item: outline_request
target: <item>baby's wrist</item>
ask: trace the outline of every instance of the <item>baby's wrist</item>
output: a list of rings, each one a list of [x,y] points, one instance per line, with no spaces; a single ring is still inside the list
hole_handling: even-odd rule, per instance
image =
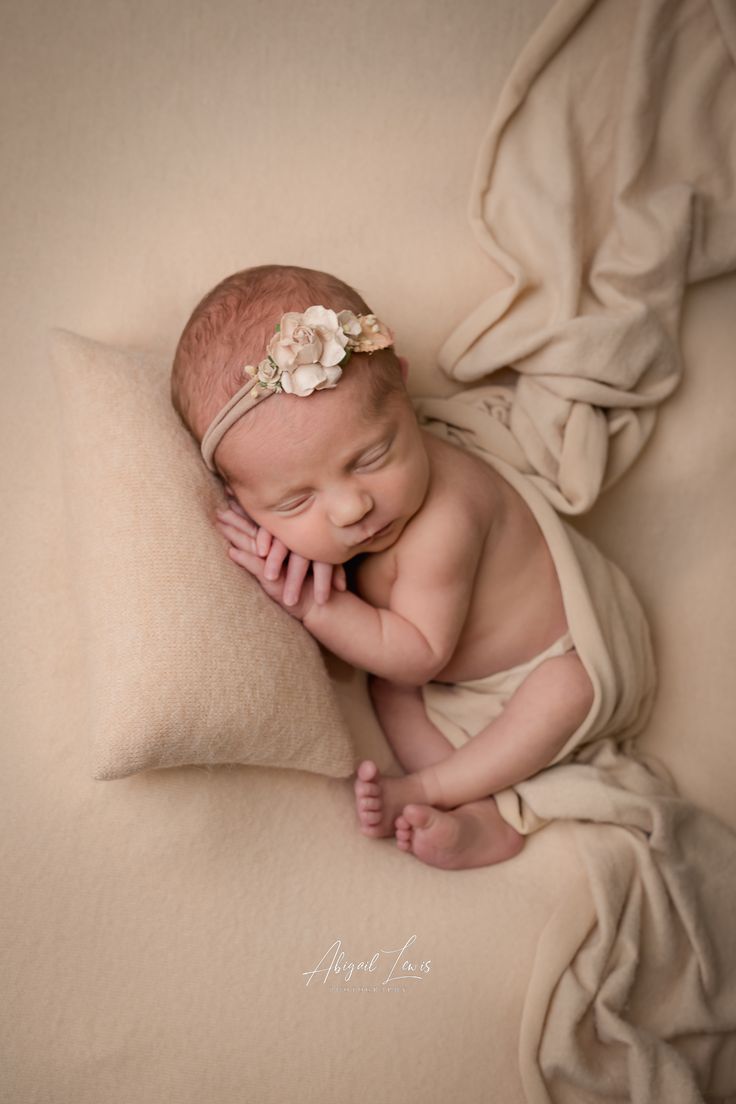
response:
[[[329,623],[334,615],[336,606],[342,596],[342,592],[332,592],[328,601],[324,603],[318,603],[315,598],[313,585],[309,593],[309,600],[306,605],[304,614],[302,618],[302,623],[313,635],[317,635],[317,630]]]
[[[314,587],[312,579],[308,579],[303,582],[300,595],[295,603],[289,605],[282,598],[282,605],[289,614],[306,626],[306,620],[311,610],[317,605],[314,593]]]
[[[320,607],[312,593],[310,597],[311,600],[307,603],[301,620],[304,627],[311,631],[310,625],[314,624],[315,618],[319,613]]]

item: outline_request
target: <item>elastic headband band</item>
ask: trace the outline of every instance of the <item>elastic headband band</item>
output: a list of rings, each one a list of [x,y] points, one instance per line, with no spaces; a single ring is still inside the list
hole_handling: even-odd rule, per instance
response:
[[[237,421],[249,410],[275,392],[268,389],[260,389],[257,377],[248,380],[244,386],[238,390],[216,416],[205,433],[201,443],[201,453],[205,463],[209,470],[216,472],[216,467],[214,463],[214,454],[222,438],[232,425]]]

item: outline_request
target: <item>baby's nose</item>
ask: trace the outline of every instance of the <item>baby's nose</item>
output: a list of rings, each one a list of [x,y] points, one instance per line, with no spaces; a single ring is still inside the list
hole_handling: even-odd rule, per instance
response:
[[[364,490],[356,490],[349,492],[344,492],[334,497],[330,504],[329,512],[330,520],[335,526],[346,527],[356,524],[373,508],[373,501],[370,495]]]

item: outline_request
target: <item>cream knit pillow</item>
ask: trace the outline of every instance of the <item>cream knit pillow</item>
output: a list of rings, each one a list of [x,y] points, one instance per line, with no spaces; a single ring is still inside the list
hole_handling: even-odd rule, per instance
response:
[[[60,329],[51,331],[51,353],[60,402],[68,551],[85,649],[92,774],[95,779],[117,779],[148,768],[236,763],[300,769],[336,777],[348,777],[354,769],[354,751],[318,646],[302,626],[268,598],[253,579],[227,556],[227,542],[212,526],[214,510],[225,502],[222,484],[203,466],[196,443],[181,425],[169,399],[169,364],[164,357],[112,348]]]

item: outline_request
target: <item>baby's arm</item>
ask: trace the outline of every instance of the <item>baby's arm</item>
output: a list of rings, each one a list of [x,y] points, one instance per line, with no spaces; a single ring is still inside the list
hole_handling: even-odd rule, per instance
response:
[[[397,683],[421,685],[431,680],[447,663],[453,654],[466,619],[476,573],[485,538],[485,528],[463,503],[447,503],[444,509],[435,511],[432,519],[425,519],[421,531],[397,546],[397,574],[389,596],[387,609],[375,607],[350,592],[333,595],[329,606],[311,606],[303,619],[304,626],[326,647],[351,664]]]
[[[231,556],[256,577],[266,593],[302,623],[327,648],[347,662],[382,677],[412,685],[423,685],[445,666],[453,652],[465,620],[485,534],[482,526],[462,506],[453,504],[433,521],[426,520],[419,538],[406,539],[396,553],[398,570],[389,599],[389,609],[377,608],[350,592],[334,592],[326,606],[315,603],[312,579],[307,579],[299,601],[293,606],[284,602],[284,579],[269,580],[265,576],[264,561],[243,542],[229,550]]]

